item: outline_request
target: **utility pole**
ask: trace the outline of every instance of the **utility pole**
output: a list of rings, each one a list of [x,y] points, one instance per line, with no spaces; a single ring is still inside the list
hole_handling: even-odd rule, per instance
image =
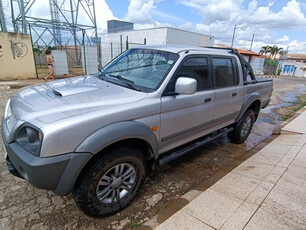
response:
[[[2,0],[0,0],[0,23],[1,31],[7,32],[7,28],[5,18],[3,7]]]
[[[236,24],[235,23],[233,34],[231,46],[232,49],[233,46],[235,35],[236,28],[239,26]]]
[[[22,20],[22,33],[27,34],[27,22],[25,17],[25,13],[24,8],[25,10],[24,1],[25,0],[21,0],[17,3],[19,3],[19,7]]]
[[[252,49],[252,47],[254,39],[255,33],[254,33],[252,37],[250,48],[250,52]]]

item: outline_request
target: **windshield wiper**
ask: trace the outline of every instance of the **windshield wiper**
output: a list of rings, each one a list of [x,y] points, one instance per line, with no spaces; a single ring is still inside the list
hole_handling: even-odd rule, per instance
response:
[[[124,84],[130,88],[136,90],[136,91],[140,91],[142,90],[138,89],[134,86],[134,82],[133,81],[122,77],[123,76],[118,75],[108,74],[108,76],[115,78],[119,80],[124,83]]]

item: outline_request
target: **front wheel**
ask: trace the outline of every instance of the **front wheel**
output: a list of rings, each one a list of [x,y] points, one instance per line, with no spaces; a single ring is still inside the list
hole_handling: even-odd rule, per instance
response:
[[[101,217],[110,215],[121,210],[130,204],[134,199],[144,181],[145,173],[144,159],[140,150],[129,147],[121,147],[110,152],[98,160],[80,179],[75,190],[75,200],[80,209],[89,216],[94,217]]]
[[[239,122],[234,125],[234,130],[228,133],[227,135],[231,142],[236,144],[240,144],[244,142],[248,137],[253,127],[253,125],[255,121],[255,115],[253,110],[247,110],[244,114],[239,121]]]

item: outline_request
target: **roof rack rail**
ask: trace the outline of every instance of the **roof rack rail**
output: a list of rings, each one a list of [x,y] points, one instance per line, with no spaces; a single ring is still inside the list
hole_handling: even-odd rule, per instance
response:
[[[230,47],[226,48],[228,47],[218,47],[204,46],[204,48],[217,49],[225,50],[229,50],[233,52],[234,54],[236,50],[237,51],[236,49]]]

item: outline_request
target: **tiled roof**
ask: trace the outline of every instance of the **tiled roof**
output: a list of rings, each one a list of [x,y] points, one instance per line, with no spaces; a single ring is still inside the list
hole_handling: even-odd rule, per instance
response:
[[[237,50],[240,54],[245,55],[254,56],[263,57],[267,58],[266,57],[260,54],[253,51],[240,49],[233,47],[233,48]],[[232,47],[228,46],[220,44],[214,44],[218,47],[230,48]]]
[[[286,56],[287,58],[298,59],[305,59],[306,61],[306,54],[287,54]]]

